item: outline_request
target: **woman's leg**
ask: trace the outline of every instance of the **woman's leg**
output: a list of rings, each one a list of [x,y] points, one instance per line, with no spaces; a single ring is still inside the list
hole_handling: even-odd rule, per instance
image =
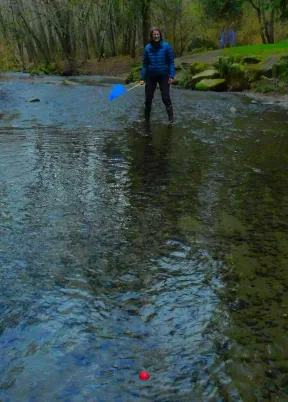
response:
[[[157,84],[157,77],[150,77],[148,76],[146,81],[145,90],[145,120],[149,122],[150,118],[152,103],[155,91]]]
[[[170,85],[168,82],[168,76],[167,76],[164,75],[159,77],[159,80],[158,80],[162,98],[163,103],[165,104],[169,120],[169,122],[173,123],[173,109],[172,102],[170,96]]]

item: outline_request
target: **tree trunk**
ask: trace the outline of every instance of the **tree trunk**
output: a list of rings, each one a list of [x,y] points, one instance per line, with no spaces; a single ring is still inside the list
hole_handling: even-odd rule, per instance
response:
[[[271,4],[272,10],[271,8],[270,21],[267,21],[266,15],[267,9],[266,7],[263,7],[263,4],[261,0],[249,0],[249,1],[253,8],[257,11],[257,15],[260,27],[260,31],[261,37],[263,44],[272,43],[274,43],[274,32],[275,14],[275,10],[273,6],[273,4]]]
[[[150,4],[151,0],[142,0],[142,28],[143,38],[143,42],[144,48],[149,42],[150,22]]]
[[[250,3],[255,10],[256,10],[259,24],[260,28],[260,33],[263,44],[266,44],[267,42],[265,35],[265,28],[263,24],[262,18],[262,14],[260,0],[255,0],[257,3],[254,2],[254,0],[249,0]]]
[[[273,9],[271,13],[270,24],[270,35],[271,43],[274,43],[275,41],[275,10]]]
[[[25,59],[24,54],[24,47],[23,43],[18,43],[17,46],[17,48],[21,62],[23,71],[27,70],[26,69]]]
[[[176,27],[177,21],[176,12],[173,17],[173,44],[175,52],[176,52]]]
[[[18,17],[22,20],[23,24],[23,25],[29,34],[33,39],[37,46],[39,50],[42,54],[44,58],[46,63],[49,63],[50,61],[49,53],[48,51],[43,45],[41,41],[37,35],[30,26],[26,19],[20,10],[17,13]]]
[[[273,8],[271,11],[270,19],[268,22],[265,16],[265,13],[264,16],[265,32],[266,37],[267,41],[269,44],[273,44],[274,42],[274,29],[275,15],[275,11]]]
[[[112,51],[111,56],[113,57],[117,55],[117,50],[116,37],[114,23],[115,20],[111,10],[110,21],[110,31],[111,39]]]
[[[107,15],[105,25],[103,34],[100,46],[100,50],[98,60],[99,63],[104,54],[104,47],[106,34],[109,27],[109,23],[111,11],[112,3],[113,5],[113,0],[110,0],[109,2]]]
[[[4,19],[1,13],[1,9],[0,12],[0,24],[2,28],[1,30],[4,38],[6,41],[8,38],[8,33],[5,22],[4,23]]]
[[[50,62],[51,58],[51,53],[49,43],[50,45],[49,38],[46,33],[45,20],[43,22],[43,18],[42,13],[38,5],[37,1],[36,1],[32,3],[34,8],[35,6],[35,10],[38,17],[37,20],[37,22],[39,25],[38,29],[39,33],[39,38],[41,41],[42,45],[46,50],[47,55],[49,59]]]
[[[267,44],[267,42],[265,34],[265,28],[263,22],[261,10],[259,10],[261,9],[257,10],[257,14],[260,27],[260,33],[263,44]]]
[[[54,62],[55,57],[54,56],[56,52],[56,44],[54,36],[54,33],[51,21],[48,21],[47,24],[48,35],[49,41],[49,46],[51,54],[51,58]]]
[[[131,37],[130,46],[130,56],[131,58],[135,58],[136,56],[136,29],[135,25],[133,25]]]
[[[82,27],[82,62],[85,62],[90,59],[89,48],[87,34],[86,27]]]

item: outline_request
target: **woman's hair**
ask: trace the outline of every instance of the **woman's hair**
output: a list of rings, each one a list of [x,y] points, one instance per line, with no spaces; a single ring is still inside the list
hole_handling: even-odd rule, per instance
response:
[[[150,31],[150,40],[153,41],[153,33],[154,31],[158,31],[160,35],[160,40],[162,40],[162,34],[159,28],[155,27],[152,27]]]

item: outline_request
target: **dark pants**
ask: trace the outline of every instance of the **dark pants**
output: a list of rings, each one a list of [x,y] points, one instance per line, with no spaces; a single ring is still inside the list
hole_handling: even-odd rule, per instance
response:
[[[154,95],[157,84],[158,82],[160,89],[163,103],[165,104],[169,121],[169,122],[173,123],[173,108],[170,96],[170,85],[168,82],[168,75],[160,75],[156,76],[148,76],[146,81],[145,92],[145,120],[148,121],[150,120],[151,108]]]
[[[172,104],[170,96],[170,86],[168,83],[168,78],[170,78],[166,75],[160,75],[158,76],[148,76],[146,81],[145,92],[145,107],[150,108],[151,108],[155,90],[158,82],[160,89],[163,103],[165,104],[166,108],[171,108]]]

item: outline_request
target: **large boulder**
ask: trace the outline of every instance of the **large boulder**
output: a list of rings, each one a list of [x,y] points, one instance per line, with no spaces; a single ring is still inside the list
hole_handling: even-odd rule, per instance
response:
[[[288,71],[288,60],[283,59],[279,61],[272,66],[272,77],[275,78],[279,78],[280,76]]]
[[[273,88],[275,87],[275,83],[276,83],[274,79],[272,78],[268,78],[264,76],[261,76],[259,83],[261,85],[269,86],[269,87]]]
[[[193,76],[191,82],[193,88],[193,86],[195,87],[197,83],[198,83],[204,79],[212,79],[219,78],[220,76],[218,71],[214,69],[210,69],[202,72]]]
[[[269,65],[262,64],[261,62],[261,64],[253,66],[250,66],[248,73],[250,81],[253,82],[253,81],[257,81],[262,77],[260,76],[264,76],[268,78],[272,78],[272,66],[268,64]]]
[[[259,81],[255,82],[252,83],[251,87],[255,92],[266,93],[274,91],[276,87],[276,81],[272,78],[268,78],[264,76],[262,76]]]
[[[225,79],[219,78],[215,78],[217,79],[204,79],[196,84],[195,88],[196,90],[205,91],[225,91],[227,88],[227,84]]]

